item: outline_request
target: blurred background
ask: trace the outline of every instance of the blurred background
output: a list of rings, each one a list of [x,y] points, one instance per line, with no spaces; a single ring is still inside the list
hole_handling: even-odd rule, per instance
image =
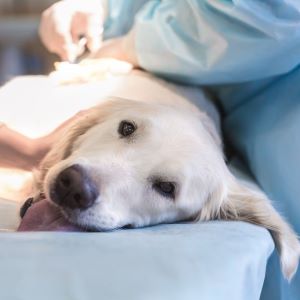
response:
[[[38,29],[41,12],[55,2],[55,0],[0,0],[0,84],[2,84],[11,78],[17,75],[30,74],[45,74],[52,70],[54,61],[58,59],[57,57],[48,53],[39,40],[38,33]]]

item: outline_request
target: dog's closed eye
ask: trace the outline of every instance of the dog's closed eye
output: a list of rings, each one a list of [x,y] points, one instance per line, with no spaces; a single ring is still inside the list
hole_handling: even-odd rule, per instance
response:
[[[152,186],[155,191],[156,191],[163,196],[167,198],[175,199],[176,186],[175,183],[171,182],[161,181],[158,180],[154,182]]]
[[[131,135],[136,131],[137,127],[135,123],[131,121],[130,121],[125,120],[121,121],[119,125],[118,132],[119,133],[121,137],[127,137]]]

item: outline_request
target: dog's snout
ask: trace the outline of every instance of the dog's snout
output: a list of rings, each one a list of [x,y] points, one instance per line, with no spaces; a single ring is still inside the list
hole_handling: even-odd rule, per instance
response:
[[[79,165],[72,165],[61,172],[57,177],[54,186],[54,197],[51,197],[53,201],[63,207],[67,207],[73,209],[86,209],[92,206],[98,197],[99,193],[98,189],[93,181],[87,173],[85,169]]]

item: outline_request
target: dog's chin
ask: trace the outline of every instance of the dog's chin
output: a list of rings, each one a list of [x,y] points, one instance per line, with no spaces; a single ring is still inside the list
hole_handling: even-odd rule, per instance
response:
[[[60,210],[63,216],[71,223],[79,227],[85,231],[92,232],[103,232],[115,230],[123,227],[125,226],[119,226],[111,224],[112,225],[107,225],[101,224],[101,220],[97,222],[93,222],[92,220],[88,220],[83,216],[84,214],[78,209],[73,209],[63,208],[59,206],[54,203]]]

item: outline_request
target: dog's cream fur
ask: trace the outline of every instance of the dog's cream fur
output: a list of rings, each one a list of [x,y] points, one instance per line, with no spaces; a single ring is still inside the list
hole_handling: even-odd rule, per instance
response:
[[[84,116],[69,128],[64,136],[56,143],[43,162],[38,177],[38,194],[44,192],[50,200],[50,191],[57,176],[62,170],[74,164],[80,164],[87,171],[99,188],[100,196],[92,207],[82,211],[67,209],[61,209],[67,218],[80,225],[98,230],[114,229],[128,225],[136,227],[187,220],[195,220],[204,221],[217,219],[230,220],[241,220],[262,226],[270,230],[280,254],[282,269],[286,278],[290,279],[296,271],[300,253],[300,246],[296,235],[286,222],[274,209],[265,195],[236,179],[230,172],[225,163],[220,138],[211,119],[183,98],[178,97],[170,87],[168,97],[161,99],[154,97],[151,89],[143,91],[147,96],[128,99],[113,97],[93,109],[89,115]],[[166,181],[176,182],[177,187],[175,200],[166,198],[158,193],[152,188],[151,181],[153,177],[162,178]],[[119,123],[123,120],[133,120],[138,128],[131,140],[119,138],[118,130]],[[154,82],[157,86],[165,84],[151,77],[145,77],[150,82]]]

